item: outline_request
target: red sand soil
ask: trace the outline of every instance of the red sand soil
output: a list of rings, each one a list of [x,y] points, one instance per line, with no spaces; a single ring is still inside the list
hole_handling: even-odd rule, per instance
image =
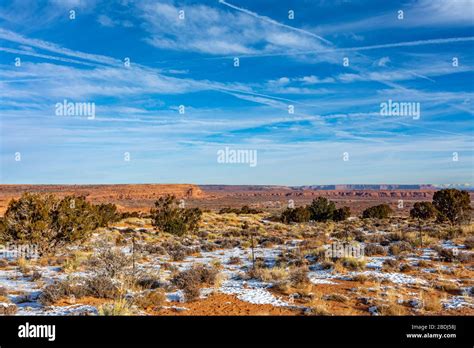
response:
[[[302,315],[301,311],[280,307],[275,307],[271,305],[261,305],[253,304],[239,300],[236,296],[223,294],[213,294],[205,299],[201,299],[193,302],[185,303],[172,303],[177,307],[183,307],[189,309],[187,310],[178,311],[174,309],[162,309],[149,313],[155,315],[170,315],[193,316],[248,316],[259,315],[281,316]]]

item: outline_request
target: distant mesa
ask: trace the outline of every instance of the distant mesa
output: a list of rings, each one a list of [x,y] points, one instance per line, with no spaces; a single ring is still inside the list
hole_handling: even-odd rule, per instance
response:
[[[433,190],[437,188],[433,185],[427,184],[428,185],[408,184],[403,185],[397,184],[343,184],[339,185],[320,185],[300,186],[292,187],[293,189],[297,189],[326,190],[429,190]]]

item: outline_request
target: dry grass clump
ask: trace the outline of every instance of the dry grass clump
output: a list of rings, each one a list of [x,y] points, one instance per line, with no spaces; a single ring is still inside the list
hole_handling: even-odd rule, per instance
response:
[[[241,257],[235,256],[231,256],[229,259],[228,264],[234,264],[232,265],[241,264],[242,262],[240,258]]]
[[[454,253],[452,249],[444,248],[440,246],[435,246],[433,249],[437,252],[441,260],[447,262],[453,262],[455,258],[455,257]]]
[[[431,267],[431,263],[425,260],[420,260],[417,262],[417,266],[421,268]]]
[[[465,245],[467,249],[474,249],[474,236],[469,236],[471,237],[467,237],[464,241],[464,245]]]
[[[164,255],[166,254],[166,250],[162,245],[155,243],[147,243],[143,245],[143,250],[149,253],[149,254]]]
[[[326,259],[326,250],[327,250],[324,246],[320,246],[315,248],[306,249],[305,248],[303,252],[305,256],[313,260],[311,261],[318,262],[324,262]]]
[[[86,294],[82,296],[90,296],[100,298],[114,298],[122,292],[120,287],[118,283],[113,280],[113,279],[101,276],[94,276],[86,279],[85,284],[85,290]]]
[[[389,302],[391,303],[379,303],[377,306],[377,311],[380,315],[385,316],[398,316],[405,315],[407,311],[405,307],[402,305],[398,303],[394,302]]]
[[[217,248],[227,249],[234,248],[240,245],[242,243],[238,240],[236,239],[226,238],[222,238],[224,239],[219,239],[215,240],[215,244],[219,247]]]
[[[441,297],[435,292],[422,292],[421,294],[420,292],[420,297],[423,308],[424,311],[428,312],[432,312],[439,313],[443,308],[441,300]]]
[[[366,283],[369,279],[369,277],[367,275],[363,274],[357,274],[351,278],[352,281],[356,281],[362,283],[362,284]]]
[[[31,269],[31,262],[28,260],[22,257],[17,260],[17,265],[19,270],[23,275],[27,275],[30,273]]]
[[[351,257],[343,257],[345,258],[340,258],[336,260],[334,270],[337,272],[347,270],[354,271],[358,271],[363,270],[365,269],[366,261],[362,259]],[[342,270],[341,269],[342,266]]]
[[[175,261],[183,261],[187,255],[185,249],[173,249],[175,250],[170,250],[168,253],[172,260]]]
[[[329,270],[333,268],[334,268],[334,262],[327,260],[320,262],[319,265],[321,269],[325,270]]]
[[[382,264],[382,270],[385,271],[392,271],[399,268],[399,261],[395,259],[385,259]]]
[[[441,227],[437,229],[434,233],[432,232],[428,235],[439,240],[450,240],[463,235],[463,231],[462,227],[456,227],[450,226],[446,227],[442,226]]]
[[[11,300],[6,296],[0,295],[0,303],[11,303]]]
[[[62,281],[57,281],[52,284],[45,287],[42,293],[39,298],[40,302],[45,305],[50,305],[54,303],[63,298],[68,297],[75,294],[76,290],[73,285],[71,281],[67,280]]]
[[[400,268],[400,272],[407,273],[405,272],[409,272],[413,270],[413,266],[412,266],[408,263],[403,263],[402,265],[401,263],[399,270]]]
[[[440,282],[435,283],[433,287],[438,290],[454,295],[462,295],[463,292],[461,288],[457,285],[455,283],[443,281],[438,281]]]
[[[2,258],[1,260],[0,258],[0,268],[4,268],[8,266],[9,265],[8,261]]]
[[[372,301],[372,305],[373,305],[377,308],[376,311],[379,315],[386,316],[395,316],[406,315],[409,309],[403,305],[403,301],[399,297],[399,296],[396,292],[392,291],[388,291],[381,294],[384,298],[377,298]]]
[[[199,297],[200,293],[200,288],[206,285],[214,285],[218,274],[218,270],[202,265],[194,265],[189,269],[181,272],[174,276],[171,281],[177,288],[183,290],[186,301],[192,301]]]
[[[210,263],[211,267],[217,270],[221,270],[223,267],[223,266],[220,260],[218,259],[213,259]]]
[[[167,242],[169,241],[162,243],[162,246],[166,251],[170,257],[173,261],[182,261],[184,260],[186,256],[192,255],[194,253],[198,252],[199,250],[189,247],[187,247],[178,242]]]
[[[456,257],[457,261],[461,262],[462,263],[470,263],[474,262],[474,254],[472,253],[463,252],[459,252],[457,256]]]
[[[288,279],[290,283],[293,287],[298,288],[305,286],[310,283],[308,276],[308,269],[305,267],[299,267],[291,269],[289,274]]]
[[[387,238],[386,236],[378,234],[373,234],[369,235],[366,235],[365,237],[365,241],[367,244],[371,243],[373,244],[388,245],[390,242]]]
[[[44,305],[50,305],[64,298],[71,297],[79,298],[87,296],[98,298],[108,298],[113,299],[120,295],[121,291],[119,285],[110,278],[102,276],[95,276],[90,278],[72,278],[57,281],[45,287],[39,299]]]
[[[296,249],[292,249],[286,250],[280,254],[275,263],[279,266],[294,266],[298,267],[302,266],[307,265],[308,261],[306,259],[304,254],[301,249],[297,248]]]
[[[369,256],[381,255],[383,256],[387,254],[387,252],[384,247],[378,244],[374,243],[368,243],[370,244],[366,244],[364,248],[364,252],[365,256]]]
[[[127,269],[133,264],[131,258],[120,251],[111,249],[104,249],[97,254],[91,257],[88,262],[88,266],[92,268],[96,274],[100,275],[106,278],[115,278],[126,274]]]
[[[349,301],[349,299],[347,296],[340,294],[329,294],[322,297],[326,300],[339,302],[344,303],[345,303]]]
[[[1,286],[0,287],[0,296],[4,297],[8,295],[8,291],[5,287]]]
[[[86,264],[89,256],[89,252],[79,251],[74,251],[71,256],[66,259],[62,264],[62,270],[67,273],[75,272],[76,271],[82,266]]]
[[[141,273],[134,277],[134,285],[135,285],[142,289],[154,289],[161,288],[165,286],[165,283],[161,281],[160,276],[154,273],[150,273],[142,272]]]
[[[14,315],[17,311],[17,307],[15,304],[11,303],[0,303],[0,315]]]
[[[133,299],[133,303],[140,308],[145,309],[151,309],[156,310],[162,307],[166,300],[166,295],[163,289],[156,289],[154,290],[150,290],[143,293],[137,296]]]
[[[396,232],[392,232],[387,235],[386,238],[392,242],[403,241],[404,239],[404,234],[402,232],[398,231]]]
[[[305,315],[310,315],[323,316],[330,315],[329,307],[328,306],[327,302],[323,298],[322,294],[318,293],[314,293],[311,299],[306,305],[309,309],[304,312]]]
[[[411,252],[413,251],[413,247],[409,242],[403,241],[400,241],[390,244],[389,249],[389,253],[392,255],[398,255],[404,252]]]
[[[122,298],[116,300],[112,303],[107,303],[100,306],[98,310],[99,315],[104,316],[127,316],[136,314],[136,311],[132,304],[127,300]]]
[[[438,254],[441,260],[447,262],[451,262],[458,261],[462,263],[470,263],[474,261],[474,255],[471,253],[459,251],[458,249],[454,249],[444,248],[440,246],[437,246],[433,248]]]
[[[42,275],[39,271],[36,270],[32,272],[30,276],[30,281],[37,281],[41,279]]]
[[[277,282],[288,278],[288,272],[286,268],[277,266],[272,268],[268,268],[260,267],[256,266],[255,268],[250,268],[247,272],[248,277],[258,279],[265,282]]]

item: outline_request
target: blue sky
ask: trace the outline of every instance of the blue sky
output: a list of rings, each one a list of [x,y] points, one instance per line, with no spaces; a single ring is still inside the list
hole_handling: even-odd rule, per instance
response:
[[[242,0],[214,1],[88,0],[14,1],[2,0],[0,7],[0,114],[1,118],[0,177],[2,184],[102,183],[282,184],[289,185],[360,183],[394,183],[473,184],[474,160],[473,147],[474,1],[354,1],[304,0],[296,1]],[[55,104],[65,101],[95,103],[95,118],[55,115]],[[227,147],[231,149],[257,151],[258,164],[254,167],[244,163],[218,163],[217,152]],[[380,115],[380,104],[389,101],[420,104],[420,117]],[[185,114],[179,114],[179,105],[185,106]],[[240,66],[234,67],[234,58],[239,58]],[[131,63],[127,68],[123,61],[128,57]],[[289,104],[294,106],[294,113],[288,113]],[[289,11],[294,11],[294,19],[289,19]],[[453,67],[454,56],[459,64]]]

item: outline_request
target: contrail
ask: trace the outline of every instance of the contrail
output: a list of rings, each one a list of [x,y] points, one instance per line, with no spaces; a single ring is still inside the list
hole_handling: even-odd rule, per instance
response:
[[[59,57],[48,55],[22,50],[13,49],[2,47],[0,47],[0,51],[17,54],[23,55],[27,55],[42,58],[51,60],[55,60],[70,63],[79,64],[87,66],[96,67],[101,65],[86,62],[68,58]]]
[[[347,48],[335,48],[333,43],[313,33],[278,22],[270,18],[237,6],[228,3],[223,0],[219,0],[220,3],[238,11],[245,13],[253,17],[270,23],[282,27],[315,37],[334,47],[329,48],[302,52],[303,51],[280,54],[256,55],[257,56],[285,56],[295,54],[319,53],[335,51],[361,51],[374,49],[395,47],[414,46],[459,42],[474,41],[474,37],[464,37],[441,39],[418,40],[416,41],[404,42],[367,46]],[[410,90],[397,83],[376,79],[376,81],[389,87],[406,91],[411,91],[420,96],[419,90]],[[435,81],[423,75],[410,72],[416,76],[427,79],[435,83]],[[449,105],[462,110],[461,106],[449,104]],[[364,70],[355,68],[353,69],[359,73]],[[357,54],[362,57],[369,58],[361,54]]]
[[[324,42],[327,44],[331,45],[333,44],[329,41],[318,35],[308,31],[287,25],[276,21],[268,17],[260,15],[254,12],[247,10],[248,9],[238,7],[227,2],[223,0],[219,0],[219,3],[241,12],[243,12],[251,16],[267,22],[272,24],[278,26],[282,27],[308,35],[318,39],[319,40]]]
[[[0,39],[37,48],[62,55],[68,56],[107,65],[118,66],[122,65],[122,61],[105,56],[85,53],[64,48],[52,43],[42,40],[25,38],[24,36],[8,30],[0,28]]]
[[[339,48],[335,50],[339,51],[356,51],[369,50],[383,48],[414,46],[440,44],[460,42],[474,41],[474,37],[459,37],[457,38],[435,39],[422,40],[396,43],[383,44],[368,46],[357,47],[347,48]]]
[[[453,37],[455,38],[421,40],[415,41],[410,41],[394,43],[380,44],[376,45],[366,46],[334,48],[326,48],[314,50],[296,51],[290,52],[255,54],[240,55],[239,57],[244,57],[248,58],[257,57],[288,56],[297,55],[303,55],[315,53],[345,52],[354,51],[362,51],[378,49],[385,48],[402,47],[417,46],[441,44],[464,42],[474,41],[474,37]],[[235,56],[223,56],[219,57],[212,57],[207,59],[218,59],[234,57]]]

